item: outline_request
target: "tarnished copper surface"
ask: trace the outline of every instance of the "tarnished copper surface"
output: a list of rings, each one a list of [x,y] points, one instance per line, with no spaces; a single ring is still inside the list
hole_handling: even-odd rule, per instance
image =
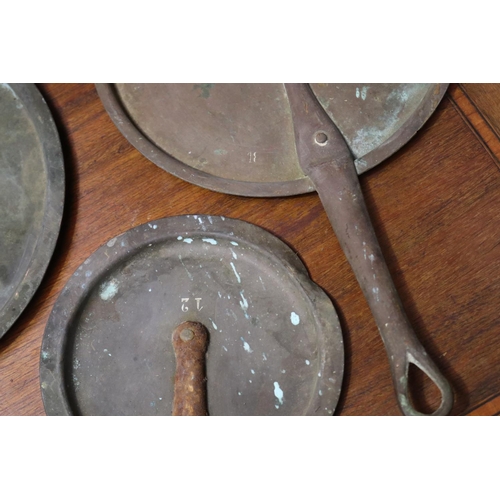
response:
[[[284,84],[132,84],[98,84],[96,88],[111,118],[127,139],[148,158],[162,168],[187,181],[216,191],[239,195],[264,197],[293,195],[314,191],[314,186],[302,170],[296,153],[292,117]],[[391,155],[411,138],[428,118],[444,94],[447,85],[438,84],[312,84],[313,89],[342,132],[353,153],[358,173],[369,170]]]
[[[58,235],[63,209],[65,181],[62,152],[56,128],[46,103],[33,84],[0,84],[0,338],[4,335],[25,308],[40,284],[54,249]]]
[[[201,324],[208,330],[209,342],[206,357],[208,415],[332,415],[338,402],[344,370],[343,343],[339,321],[330,299],[310,278],[302,262],[286,244],[255,225],[223,217],[192,215],[155,220],[132,229],[112,239],[90,256],[75,272],[61,293],[50,315],[43,339],[40,363],[40,380],[45,410],[48,415],[172,415],[177,361],[172,342],[172,332],[185,322]],[[196,371],[199,382],[202,366],[198,363]]]
[[[423,415],[415,408],[409,389],[409,368],[411,363],[427,374],[441,392],[441,403],[432,415],[447,415],[453,406],[453,395],[449,384],[418,340],[410,324],[392,280],[369,216],[349,148],[341,133],[329,118],[306,85],[298,84],[286,84],[294,119],[297,148],[301,165],[315,185],[336,235],[364,293],[376,322],[387,352],[399,405],[405,415]]]
[[[409,365],[413,364],[425,372],[441,390],[441,403],[434,415],[448,414],[454,401],[451,388],[418,341],[406,317],[384,260],[364,202],[356,175],[381,162],[407,142],[430,116],[446,90],[445,84],[197,84],[154,85],[140,84],[97,86],[104,104],[114,121],[127,138],[152,161],[181,178],[208,188],[235,194],[266,196],[294,194],[311,190],[311,182],[319,193],[335,231],[368,301],[386,346],[400,409],[407,415],[421,415],[414,407],[408,389]],[[290,123],[295,135],[294,144],[290,144]],[[294,169],[280,167],[278,159]],[[247,151],[248,162],[243,160],[243,150]]]

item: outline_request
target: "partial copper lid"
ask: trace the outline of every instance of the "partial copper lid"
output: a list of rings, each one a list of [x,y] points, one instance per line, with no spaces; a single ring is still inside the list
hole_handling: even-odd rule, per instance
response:
[[[312,183],[302,170],[297,157],[291,112],[284,84],[97,84],[97,91],[112,120],[124,135],[142,154],[167,171],[187,181],[216,191],[247,196],[274,196],[291,195],[314,191]],[[428,119],[444,95],[447,84],[310,84],[316,97],[343,135],[353,155],[358,173],[367,171],[380,163],[405,144]]]
[[[209,339],[206,363],[208,414],[213,415],[332,415],[340,393],[344,366],[342,335],[337,315],[330,299],[309,277],[305,268],[294,252],[280,240],[261,228],[241,221],[211,216],[186,215],[158,220],[137,227],[111,240],[92,255],[78,268],[61,293],[51,313],[43,340],[40,365],[42,395],[47,415],[171,415],[174,394],[175,356],[171,336],[178,326],[187,322],[201,323],[208,331]]]
[[[0,315],[0,338],[4,335],[25,308],[39,286],[53,252],[59,232],[63,210],[65,181],[62,151],[56,127],[46,104],[34,84],[0,84]]]

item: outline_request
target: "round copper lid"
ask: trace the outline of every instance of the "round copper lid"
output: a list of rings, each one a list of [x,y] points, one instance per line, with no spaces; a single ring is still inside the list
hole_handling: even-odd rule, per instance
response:
[[[40,375],[43,400],[48,415],[170,415],[172,411],[175,365],[172,332],[185,321],[202,324],[208,330],[209,340],[206,362],[208,409],[210,415],[332,415],[340,393],[343,371],[343,346],[340,326],[334,307],[325,293],[311,281],[303,264],[287,245],[263,229],[241,221],[211,216],[188,215],[157,220],[137,227],[111,240],[88,258],[72,276],[56,302],[46,328],[41,352]]]
[[[115,124],[126,138],[144,155],[163,169],[187,181],[213,190],[232,194],[257,197],[291,195],[314,191],[314,186],[302,169],[296,152],[293,120],[286,90],[283,84],[131,84],[98,84],[96,88],[105,107]],[[358,173],[364,172],[379,164],[406,143],[428,119],[444,95],[447,84],[310,84],[313,92],[350,147]]]
[[[34,84],[0,84],[0,315],[0,338],[4,335],[25,308],[39,286],[53,252],[59,232],[63,210],[65,181],[62,151],[56,127],[46,104]]]

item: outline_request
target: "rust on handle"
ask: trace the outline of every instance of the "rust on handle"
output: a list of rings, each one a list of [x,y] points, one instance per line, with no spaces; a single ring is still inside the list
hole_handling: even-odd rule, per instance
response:
[[[399,405],[404,415],[423,415],[413,405],[409,391],[408,378],[409,365],[414,364],[428,376],[441,391],[441,404],[431,415],[447,415],[451,410],[454,398],[450,385],[417,338],[407,317],[385,261],[368,213],[359,182],[352,155],[342,135],[306,84],[285,84],[293,118],[297,152],[301,168],[314,184],[342,248],[356,276],[377,324],[388,355]]]
[[[174,394],[172,416],[208,416],[207,405],[205,360],[208,343],[208,333],[206,329],[201,323],[193,322],[184,322],[175,329],[172,336],[172,340],[176,361],[176,367],[174,387]]]

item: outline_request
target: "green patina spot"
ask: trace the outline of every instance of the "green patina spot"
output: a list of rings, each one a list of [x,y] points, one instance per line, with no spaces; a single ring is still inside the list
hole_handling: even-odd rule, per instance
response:
[[[196,84],[193,86],[193,90],[197,90],[197,89],[201,90],[201,94],[197,97],[201,97],[206,99],[210,97],[210,90],[214,87],[214,83],[204,83],[202,84]]]
[[[330,99],[322,96],[317,96],[317,98],[321,105],[326,109],[328,109],[330,104]]]

